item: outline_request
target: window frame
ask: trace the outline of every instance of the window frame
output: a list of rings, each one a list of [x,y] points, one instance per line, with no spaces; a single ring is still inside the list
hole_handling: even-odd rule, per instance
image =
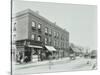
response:
[[[48,40],[45,36],[45,44],[49,43],[48,42]]]
[[[32,28],[36,28],[36,22],[34,21],[32,21],[32,25],[31,23]],[[34,27],[33,25],[34,22]]]
[[[48,33],[48,29],[49,28],[45,27],[45,33]]]
[[[31,37],[32,40],[35,40],[35,35],[36,34],[32,34]],[[34,35],[34,39],[33,36],[33,35]]]
[[[16,32],[16,22],[14,22],[12,28],[12,32]]]
[[[52,30],[50,28],[49,30],[49,34],[51,35],[52,34]]]
[[[41,29],[41,24],[39,22],[38,26],[38,29]]]
[[[55,35],[55,30],[54,32],[54,37]]]
[[[40,35],[37,37],[37,41],[41,41],[41,37]]]

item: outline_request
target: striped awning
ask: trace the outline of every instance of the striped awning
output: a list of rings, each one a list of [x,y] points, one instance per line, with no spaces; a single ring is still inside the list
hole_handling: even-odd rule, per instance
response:
[[[73,48],[73,51],[75,52],[79,52],[81,51],[77,48]]]
[[[46,50],[52,51],[56,51],[56,49],[52,46],[44,46],[48,49]]]

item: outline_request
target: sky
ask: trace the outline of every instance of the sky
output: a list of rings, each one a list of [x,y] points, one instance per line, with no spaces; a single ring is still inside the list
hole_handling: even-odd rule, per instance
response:
[[[13,5],[12,10],[13,10],[12,14],[14,14],[18,12],[26,9],[30,9],[34,11],[39,11],[39,14],[54,23],[55,21],[57,25],[62,28],[68,31],[69,33],[69,40],[70,42],[75,44],[76,45],[92,49],[97,49],[97,7],[94,5],[84,5],[70,4],[54,3],[42,2],[26,1],[13,0]]]

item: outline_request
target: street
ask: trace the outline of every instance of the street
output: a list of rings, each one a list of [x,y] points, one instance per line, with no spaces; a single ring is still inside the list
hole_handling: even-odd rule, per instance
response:
[[[92,70],[93,64],[97,61],[93,59],[88,59],[87,57],[87,59],[82,57],[80,58],[80,57],[75,60],[65,59],[60,59],[63,61],[53,62],[53,60],[50,61],[45,63],[46,64],[35,66],[31,66],[33,65],[25,67],[16,69],[14,69],[13,74],[14,75],[21,75],[25,74],[40,73],[52,72],[56,72],[60,71],[58,72],[67,71],[77,71],[88,70]],[[86,62],[90,61],[89,62],[89,63]]]

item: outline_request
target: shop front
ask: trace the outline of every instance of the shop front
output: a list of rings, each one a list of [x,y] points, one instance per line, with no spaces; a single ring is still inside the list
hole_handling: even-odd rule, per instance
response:
[[[20,46],[17,47],[16,56],[16,62],[21,63],[34,62],[40,61],[41,59],[40,55],[42,50],[42,47],[41,46],[29,45],[27,46],[22,46],[18,47]]]
[[[31,49],[31,55],[30,53],[31,57],[31,61],[33,62],[36,62],[41,61],[41,58],[42,46],[30,45],[27,46]]]
[[[24,56],[25,52],[25,50],[24,46],[17,46],[16,53],[15,51],[16,58],[16,62],[19,63],[23,63],[24,61],[25,54]]]
[[[64,52],[66,52],[62,49],[60,49],[59,52],[59,58],[63,58],[64,56]]]
[[[42,46],[42,42],[29,40],[19,40],[21,41],[16,41],[16,49],[17,47],[16,54],[16,62],[23,63],[31,62],[34,61],[32,62],[36,61],[40,61],[41,59]]]
[[[52,46],[45,46],[46,54],[46,59],[55,59],[57,54],[57,50]]]

